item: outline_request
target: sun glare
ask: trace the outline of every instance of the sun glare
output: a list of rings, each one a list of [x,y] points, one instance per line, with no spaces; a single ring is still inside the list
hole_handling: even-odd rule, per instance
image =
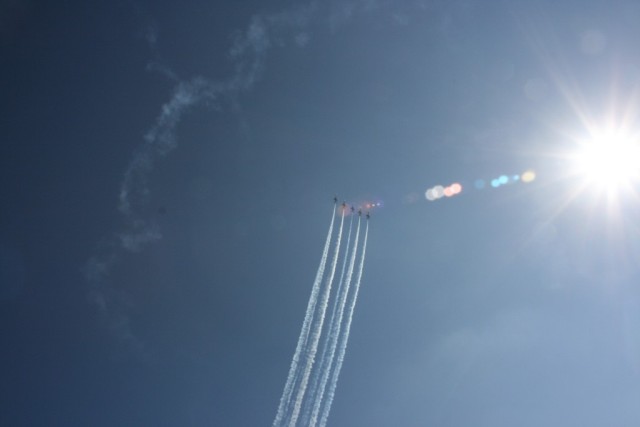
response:
[[[608,193],[614,193],[621,189],[629,187],[640,181],[640,145],[638,140],[618,132],[602,132],[601,134],[595,135],[589,140],[584,142],[574,156],[575,172],[586,180],[589,187],[595,187]]]

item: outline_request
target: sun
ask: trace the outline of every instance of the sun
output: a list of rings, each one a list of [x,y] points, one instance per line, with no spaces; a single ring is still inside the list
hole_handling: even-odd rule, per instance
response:
[[[581,178],[587,187],[611,195],[616,194],[623,190],[632,189],[640,183],[640,139],[620,130],[608,130],[593,131],[588,139],[578,142],[578,147],[571,157],[573,165],[573,173]]]

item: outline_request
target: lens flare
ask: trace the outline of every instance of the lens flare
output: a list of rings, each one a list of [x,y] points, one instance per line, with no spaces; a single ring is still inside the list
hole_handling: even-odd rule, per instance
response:
[[[514,185],[517,183],[529,183],[535,180],[536,176],[534,170],[528,170],[520,174],[507,175],[505,174],[501,175],[489,181],[485,181],[484,179],[476,179],[473,186],[478,190],[484,189],[487,184],[494,188],[498,188],[505,185]],[[454,182],[448,186],[438,185],[430,188],[425,191],[425,198],[429,201],[434,201],[444,197],[450,198],[459,194],[463,191],[463,186],[458,182]]]
[[[532,170],[526,170],[521,176],[521,181],[525,183],[530,183],[534,181],[536,179],[536,175],[534,171]]]
[[[459,194],[462,192],[462,185],[456,182],[446,187],[441,185],[437,185],[425,191],[425,196],[428,201],[434,201],[443,197],[449,198]]]

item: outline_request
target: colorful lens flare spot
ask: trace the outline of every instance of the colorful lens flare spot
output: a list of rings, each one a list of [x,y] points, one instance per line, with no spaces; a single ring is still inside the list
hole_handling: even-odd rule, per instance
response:
[[[478,190],[481,190],[489,186],[493,188],[498,188],[505,185],[514,185],[517,183],[529,183],[534,181],[536,177],[534,170],[527,170],[521,174],[507,175],[502,175],[489,181],[485,181],[484,179],[476,179],[473,186]],[[463,188],[461,184],[456,182],[446,187],[439,184],[425,191],[425,196],[428,201],[434,201],[444,197],[450,198],[461,193]]]
[[[439,185],[433,187],[429,189],[425,192],[425,196],[428,201],[434,201],[443,197],[452,197],[462,192],[462,185],[458,183],[454,183],[446,187]]]
[[[522,182],[527,183],[529,183],[535,180],[536,179],[536,175],[534,171],[533,170],[529,170],[525,172],[524,172],[521,177]]]
[[[380,200],[376,201],[366,201],[358,203],[351,205],[355,212],[356,211],[362,211],[362,213],[367,213],[365,212],[371,211],[375,209],[381,208],[384,206],[384,202]]]

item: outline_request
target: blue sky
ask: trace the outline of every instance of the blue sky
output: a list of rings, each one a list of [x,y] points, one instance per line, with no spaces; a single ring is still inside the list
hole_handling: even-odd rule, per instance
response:
[[[365,271],[349,345],[329,426],[628,426],[640,423],[640,266],[637,183],[613,200],[570,174],[566,156],[589,131],[611,121],[636,130],[640,65],[638,51],[640,6],[630,1],[503,2],[350,0],[326,2],[226,2],[68,1],[0,0],[0,72],[3,80],[0,158],[0,303],[1,341],[0,424],[16,426],[259,426],[273,423],[329,223],[334,193],[351,203],[384,202],[372,215]],[[536,181],[476,190],[474,182],[527,171],[536,170]],[[429,187],[461,182],[462,194],[429,203],[423,194]]]

